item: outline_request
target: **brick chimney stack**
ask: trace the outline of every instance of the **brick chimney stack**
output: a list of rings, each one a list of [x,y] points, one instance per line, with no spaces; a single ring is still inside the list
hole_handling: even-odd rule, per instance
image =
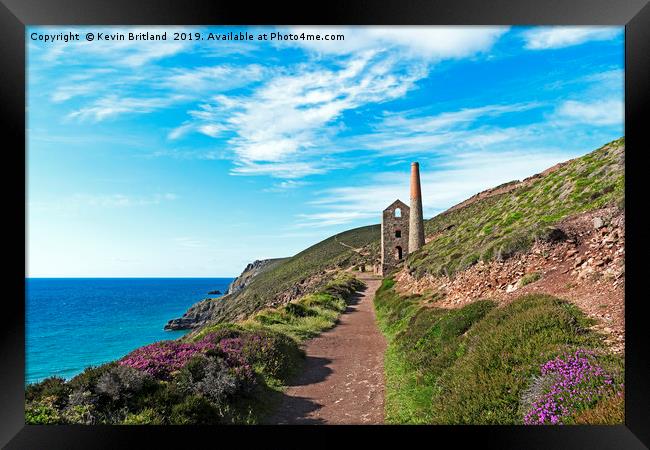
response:
[[[425,242],[422,206],[421,187],[420,183],[419,164],[418,162],[412,162],[411,167],[410,194],[409,234],[409,254],[417,250],[423,246]]]

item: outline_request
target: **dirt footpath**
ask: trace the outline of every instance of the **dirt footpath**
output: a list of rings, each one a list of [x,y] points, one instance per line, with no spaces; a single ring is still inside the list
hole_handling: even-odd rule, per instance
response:
[[[335,327],[307,342],[304,346],[307,358],[302,373],[289,386],[277,411],[267,422],[275,424],[383,424],[384,408],[384,381],[383,358],[386,345],[385,339],[376,326],[373,304],[374,294],[381,281],[370,274],[356,275],[367,284],[367,288],[353,299]]]

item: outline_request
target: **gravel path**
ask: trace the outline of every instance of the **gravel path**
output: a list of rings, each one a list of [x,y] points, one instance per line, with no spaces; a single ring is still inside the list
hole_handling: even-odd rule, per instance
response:
[[[373,304],[374,294],[380,283],[380,279],[369,274],[362,273],[357,276],[367,284],[367,288],[353,299],[344,314],[341,315],[338,325],[306,343],[304,347],[307,357],[303,371],[288,388],[278,409],[268,422],[274,424],[383,424],[384,408],[384,380],[383,357],[386,346],[385,339],[376,326]]]

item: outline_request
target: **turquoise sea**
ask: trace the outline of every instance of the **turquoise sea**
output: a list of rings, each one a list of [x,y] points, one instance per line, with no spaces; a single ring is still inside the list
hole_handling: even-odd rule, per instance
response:
[[[101,364],[121,357],[137,347],[161,340],[174,339],[184,335],[187,331],[164,331],[163,327],[169,320],[180,316],[194,303],[208,297],[218,297],[207,293],[214,290],[225,292],[232,278],[49,278],[28,278],[26,282],[26,383],[32,383],[53,375],[69,378],[81,372],[87,366]]]

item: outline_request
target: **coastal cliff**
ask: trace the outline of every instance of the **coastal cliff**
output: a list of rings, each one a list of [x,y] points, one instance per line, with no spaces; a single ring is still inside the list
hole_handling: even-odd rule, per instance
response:
[[[272,259],[257,260],[247,265],[240,275],[229,285],[226,294],[233,294],[245,288],[251,281],[254,277],[267,270],[274,265],[283,260],[283,258],[276,258]]]

